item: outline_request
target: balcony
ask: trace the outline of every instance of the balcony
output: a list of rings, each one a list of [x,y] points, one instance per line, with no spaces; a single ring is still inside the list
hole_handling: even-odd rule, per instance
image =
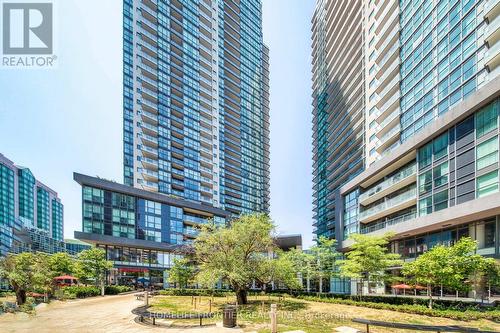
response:
[[[490,72],[494,70],[500,65],[500,41],[489,47],[485,54],[485,64]]]
[[[146,156],[144,157],[148,157],[150,156],[154,159],[158,157],[158,151],[157,149],[142,145],[140,146],[140,150],[144,153],[142,154]]]
[[[399,90],[400,75],[399,74],[399,59],[395,58],[393,62],[380,78],[379,81],[379,85],[376,90],[376,91],[380,97],[377,102],[377,106],[380,107],[387,99],[391,92],[395,90]]]
[[[150,147],[156,148],[158,145],[158,139],[152,136],[148,135],[142,132],[141,139],[143,142],[145,144]]]
[[[158,112],[158,104],[150,101],[146,99],[143,99],[139,101],[141,101],[141,105],[146,108],[153,110],[153,112],[159,113]]]
[[[399,137],[401,128],[399,123],[397,123],[396,126],[391,129],[385,134],[380,138],[380,145],[376,147],[377,152],[381,153],[394,143]]]
[[[378,50],[380,52],[375,60],[375,64],[376,62],[377,64],[382,62],[382,57],[389,52],[387,50],[390,45],[397,44],[399,45],[399,26],[395,26],[391,32],[389,33],[388,37],[384,43],[382,44]]]
[[[183,219],[184,223],[189,224],[196,224],[194,225],[202,224],[206,224],[207,222],[207,218],[198,217],[190,215],[184,215]]]
[[[385,103],[381,106],[376,114],[376,121],[379,123],[383,123],[384,119],[390,115],[395,109],[399,110],[400,93],[398,89]]]
[[[388,35],[391,31],[393,31],[394,26],[398,25],[399,23],[399,10],[394,10],[390,16],[385,16],[388,20],[384,20],[385,24],[383,24],[383,28],[379,34],[378,32],[378,37],[379,37],[375,45],[376,48],[379,49],[383,41],[385,41]]]
[[[365,206],[370,204],[397,190],[398,190],[416,181],[416,175],[417,169],[416,164],[414,164],[402,170],[374,187],[370,188],[365,192],[359,196],[359,200],[360,204]]]
[[[394,111],[386,118],[379,124],[378,129],[376,135],[379,139],[388,132],[388,130],[393,128],[398,122],[399,124],[399,118],[400,112],[399,108]]]
[[[158,122],[158,116],[152,113],[147,111],[141,110],[140,113],[144,121],[149,121],[155,124],[159,123]]]
[[[359,230],[361,234],[366,234],[381,230],[391,226],[394,225],[415,219],[417,216],[416,212],[412,212],[414,213],[411,213],[400,216],[387,220],[375,223],[364,228],[363,227]]]
[[[497,43],[500,39],[500,16],[498,16],[491,21],[490,21],[488,25],[486,26],[484,36],[485,36],[485,40],[489,45],[493,45]]]
[[[140,168],[140,172],[141,172],[145,180],[153,181],[157,181],[158,179],[158,172],[156,171],[151,170],[143,168]]]
[[[143,179],[138,179],[138,184],[144,189],[151,191],[158,191],[158,184],[157,182],[142,180]]]
[[[403,209],[408,208],[416,204],[417,198],[416,193],[416,189],[415,187],[394,197],[386,200],[375,206],[369,208],[359,213],[359,219],[361,223],[366,223],[374,221],[381,218],[392,214]]]
[[[386,74],[386,72],[391,72],[395,70],[391,67],[394,67],[394,60],[398,58],[398,65],[399,65],[399,41],[395,41],[397,42],[388,50],[390,51],[385,52],[384,55],[381,60],[377,62],[378,68],[378,70],[376,76],[378,78],[385,76],[379,74],[382,73]],[[383,82],[383,79],[380,79],[381,82]]]
[[[484,9],[484,13],[485,13],[484,17],[490,21],[494,20],[496,17],[500,16],[500,2],[497,0],[490,0],[486,3],[485,4]]]
[[[140,161],[147,167],[152,167],[153,169],[157,169],[158,167],[158,162],[157,160],[142,156]]]
[[[194,238],[198,236],[200,232],[200,230],[192,228],[184,228],[183,234],[189,237],[190,237]]]

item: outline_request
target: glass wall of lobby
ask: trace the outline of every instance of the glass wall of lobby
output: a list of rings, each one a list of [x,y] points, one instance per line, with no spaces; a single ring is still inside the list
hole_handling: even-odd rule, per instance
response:
[[[106,251],[106,256],[108,260],[112,261],[114,267],[108,275],[108,283],[112,284],[127,285],[136,287],[151,286],[162,288],[168,287],[167,272],[172,266],[176,258],[181,258],[182,255],[174,253],[156,250],[118,246],[106,245],[101,244],[96,246]]]
[[[478,254],[494,257],[499,257],[500,250],[499,247],[499,230],[500,216],[492,216],[494,217],[479,221],[446,228],[394,241],[391,244],[391,251],[394,253],[399,253],[405,261],[411,261],[420,255],[438,245],[444,245],[448,246],[452,245],[458,240],[463,237],[470,237],[478,242]]]

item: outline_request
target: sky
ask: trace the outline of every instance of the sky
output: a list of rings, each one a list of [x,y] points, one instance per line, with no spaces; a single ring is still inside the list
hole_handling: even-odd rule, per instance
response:
[[[122,182],[123,159],[122,152],[122,0],[55,0],[55,52],[58,64],[53,69],[0,69],[0,152],[19,165],[29,167],[37,179],[57,191],[65,207],[65,238],[73,238],[73,232],[81,229],[81,187],[72,179],[73,171]],[[270,48],[271,214],[280,234],[302,234],[304,246],[312,244],[312,159],[310,22],[315,0],[263,0],[263,19],[264,41]]]

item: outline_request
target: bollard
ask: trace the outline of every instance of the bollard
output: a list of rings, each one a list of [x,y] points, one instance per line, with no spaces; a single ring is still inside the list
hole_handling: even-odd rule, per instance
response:
[[[271,304],[271,310],[270,314],[271,324],[271,333],[277,333],[277,305],[275,304]]]
[[[144,291],[144,302],[147,307],[149,305],[148,292],[149,291]]]

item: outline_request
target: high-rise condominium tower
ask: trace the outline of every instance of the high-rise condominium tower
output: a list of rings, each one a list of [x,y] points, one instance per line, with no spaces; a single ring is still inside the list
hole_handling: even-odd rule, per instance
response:
[[[124,184],[221,208],[235,214],[269,210],[269,117],[268,50],[263,43],[261,0],[171,0],[124,0]]]
[[[365,99],[364,95],[363,26],[363,9],[361,0],[344,0],[338,1],[318,0],[312,21],[313,77],[313,147],[314,163],[313,167],[314,197],[314,233],[319,236],[335,237],[335,226],[338,219],[338,198],[334,194],[336,189],[363,171],[365,165],[363,152],[364,138],[364,111]]]
[[[369,0],[349,1],[318,0],[313,19],[314,163],[314,192],[316,235],[335,237],[342,249],[349,249],[351,233],[380,234],[390,231],[395,234],[391,244],[392,250],[409,259],[414,258],[436,244],[451,244],[461,237],[470,236],[477,240],[480,254],[500,256],[498,233],[500,226],[499,160],[500,60],[500,0],[373,1]]]
[[[56,192],[35,178],[30,169],[17,165],[0,153],[0,256],[6,253],[28,250],[48,252],[54,252],[56,248],[63,248],[63,205]],[[30,242],[29,237],[34,237]],[[20,233],[22,237],[18,237]]]

